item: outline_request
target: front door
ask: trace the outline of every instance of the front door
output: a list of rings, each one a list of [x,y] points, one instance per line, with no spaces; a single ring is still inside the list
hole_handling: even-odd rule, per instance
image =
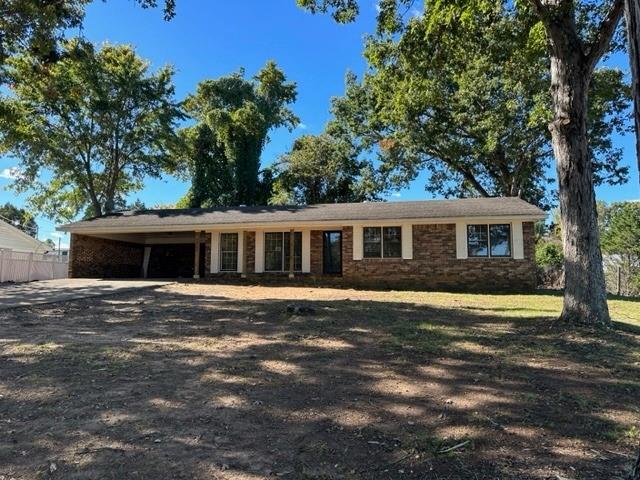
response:
[[[342,231],[325,231],[323,234],[323,274],[342,274]]]

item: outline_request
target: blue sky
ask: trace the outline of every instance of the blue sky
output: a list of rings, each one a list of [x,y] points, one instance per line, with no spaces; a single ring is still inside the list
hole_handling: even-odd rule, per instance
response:
[[[108,0],[107,2],[95,1],[89,6],[82,33],[88,39],[98,44],[104,42],[133,44],[141,56],[149,60],[154,68],[168,63],[176,68],[175,82],[177,99],[181,99],[194,90],[199,81],[224,75],[244,67],[248,75],[257,72],[267,60],[274,60],[298,86],[298,99],[293,108],[302,121],[302,126],[292,132],[282,130],[274,132],[262,158],[263,166],[271,163],[291,146],[293,139],[304,133],[320,133],[329,117],[330,98],[344,93],[344,75],[349,68],[359,74],[366,67],[362,55],[364,35],[374,31],[376,8],[375,0],[363,0],[362,13],[356,24],[338,25],[327,15],[312,15],[297,8],[294,0],[251,0],[228,2],[204,0],[177,0],[177,16],[169,22],[163,21],[161,10],[142,10],[130,0]],[[625,186],[600,187],[597,192],[598,198],[608,201],[640,198],[632,136],[615,139],[625,152],[625,163],[632,167],[631,181]],[[170,177],[162,180],[149,180],[143,190],[132,196],[131,201],[138,197],[148,205],[173,203],[185,193],[189,186]],[[10,183],[6,170],[16,165],[14,159],[0,157],[0,203],[11,202],[22,206],[24,199],[3,188]],[[432,198],[424,190],[424,175],[406,189],[389,195],[388,200],[403,200]],[[58,238],[54,223],[39,217],[40,238]],[[620,54],[612,61],[627,71],[626,58]]]

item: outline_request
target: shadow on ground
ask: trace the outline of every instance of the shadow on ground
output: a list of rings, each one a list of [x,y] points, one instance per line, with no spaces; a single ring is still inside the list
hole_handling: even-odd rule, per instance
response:
[[[405,303],[354,301],[306,301],[316,314],[292,317],[285,312],[289,301],[228,299],[217,296],[185,295],[176,290],[162,289],[0,312],[0,474],[6,478],[255,479],[604,479],[623,478],[631,462],[634,442],[639,441],[640,333],[632,327],[606,332],[551,330],[550,319],[505,318],[479,310],[445,309]]]

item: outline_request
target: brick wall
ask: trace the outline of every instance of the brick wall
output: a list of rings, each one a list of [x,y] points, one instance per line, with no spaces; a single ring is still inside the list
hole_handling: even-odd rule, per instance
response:
[[[132,278],[141,276],[144,249],[143,245],[76,234],[72,234],[70,242],[69,278]]]
[[[311,276],[297,274],[295,278],[310,278],[324,279],[337,285],[357,285],[379,287],[455,290],[500,290],[525,291],[535,288],[534,235],[533,222],[523,223],[524,250],[525,260],[506,258],[480,258],[456,259],[456,237],[455,224],[413,225],[413,259],[373,259],[353,260],[353,227],[343,227],[343,278],[322,276],[322,258],[323,250],[321,230],[312,230],[310,234],[311,250]],[[247,232],[245,238],[246,260],[246,273],[255,281],[286,278],[286,274],[255,274],[255,232]],[[211,236],[207,233],[205,253],[206,276],[210,276],[210,252]]]
[[[250,273],[255,272],[255,232],[246,232],[245,240],[246,258],[245,272]]]
[[[323,272],[323,235],[322,231],[316,230],[312,230],[310,233],[310,270],[311,274],[316,275],[321,275]]]
[[[206,277],[210,275],[211,268],[211,241],[212,233],[204,232],[200,234],[204,236],[205,240],[204,257],[204,269],[203,276]]]
[[[456,259],[456,239],[455,224],[413,225],[413,260],[393,259],[365,259],[354,262],[352,253],[353,231],[351,227],[344,227],[343,232],[343,278],[347,281],[360,285],[456,290],[511,290],[522,291],[535,289],[534,236],[533,222],[523,223],[524,250],[525,260],[516,260],[509,258],[478,258]]]
[[[245,273],[255,273],[255,232],[247,231],[245,234],[245,244],[246,256]],[[225,272],[217,274],[211,274],[211,233],[205,233],[206,236],[204,253],[205,255],[205,264],[204,277],[232,277],[234,276],[232,272]]]

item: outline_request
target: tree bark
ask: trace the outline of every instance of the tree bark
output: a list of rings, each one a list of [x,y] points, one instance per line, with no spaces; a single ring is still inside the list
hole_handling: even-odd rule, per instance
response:
[[[636,142],[636,152],[638,169],[640,173],[640,0],[625,0],[625,21],[627,30],[628,46],[632,78],[632,94],[634,102],[634,111]]]
[[[640,451],[639,449],[637,458],[632,468],[631,472],[629,476],[629,480],[640,480]]]
[[[557,172],[565,265],[565,281],[563,310],[560,319],[568,322],[595,325],[609,325],[610,319],[606,296],[605,280],[600,246],[592,168],[592,161],[587,139],[587,121],[588,89],[594,65],[584,50],[575,27],[573,16],[562,13],[547,24],[551,62],[551,90],[553,98],[554,118],[550,125]]]

